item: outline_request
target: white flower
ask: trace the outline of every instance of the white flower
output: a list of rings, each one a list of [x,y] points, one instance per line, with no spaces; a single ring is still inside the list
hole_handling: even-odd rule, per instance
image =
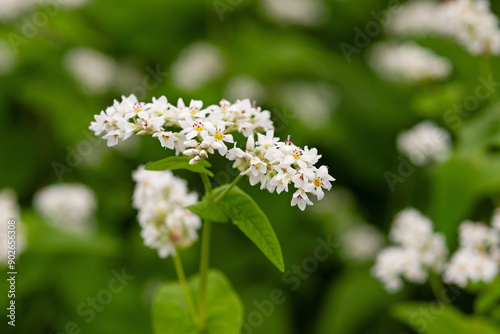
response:
[[[306,207],[306,205],[313,205],[313,204],[309,199],[304,189],[300,188],[294,193],[291,203],[291,206],[299,205],[297,206],[301,209],[300,210],[304,211]]]
[[[346,259],[355,261],[364,262],[373,259],[383,246],[384,244],[384,237],[378,229],[368,224],[358,224],[348,230],[348,231],[341,235],[342,254]]]
[[[175,148],[175,144],[178,137],[176,137],[172,131],[160,131],[153,134],[153,137],[157,138],[161,141],[161,146],[166,148],[173,149]]]
[[[295,193],[294,205],[298,205],[302,210],[306,204],[313,204],[305,193],[311,193],[322,200],[325,189],[331,189],[331,182],[335,179],[328,174],[326,165],[319,168],[315,166],[321,157],[315,148],[300,148],[289,141],[281,142],[279,138],[275,137],[270,112],[254,105],[247,99],[239,100],[232,104],[226,100],[221,100],[219,104],[203,108],[203,101],[192,100],[188,108],[182,99],[179,99],[176,106],[169,104],[167,98],[163,96],[150,103],[139,102],[133,94],[127,97],[123,96],[121,101],[114,101],[113,105],[95,117],[89,128],[97,135],[102,135],[108,142],[108,146],[113,146],[135,134],[140,135],[150,135],[159,139],[161,146],[175,150],[176,155],[181,154],[192,157],[189,164],[195,164],[217,152],[221,155],[234,162],[233,167],[238,169],[242,175],[248,175],[251,186],[260,183],[261,189],[266,189],[270,192],[287,190],[290,183],[299,191]],[[237,131],[247,137],[245,150],[238,148],[231,133]],[[228,150],[227,143],[235,143],[234,147]],[[257,133],[257,142],[253,139]]]
[[[312,26],[317,24],[323,22],[328,15],[328,7],[320,0],[262,0],[263,7],[267,15],[273,20],[280,23],[295,25]]]
[[[138,211],[138,221],[142,228],[141,235],[144,240],[145,245],[158,251],[161,258],[176,254],[176,248],[188,247],[198,239],[197,232],[201,225],[200,218],[184,208],[197,202],[197,194],[188,192],[186,181],[175,177],[170,171],[158,172],[145,170],[142,166],[132,174],[136,184],[133,197],[133,205]]]
[[[438,3],[426,2],[411,2],[400,7],[397,14],[395,14],[388,26],[388,30],[393,33],[401,36],[433,36],[451,38],[463,46],[471,55],[498,55],[500,52],[500,30],[498,26],[498,18],[491,12],[489,0],[456,0]]]
[[[500,241],[499,231],[491,228],[483,223],[477,223],[469,221],[465,221],[460,225],[459,230],[459,240],[461,247],[465,248],[474,249],[484,249],[491,246],[498,245]]]
[[[433,233],[433,225],[431,220],[427,217],[423,215],[417,210],[413,208],[408,208],[396,214],[390,234],[390,239],[394,242],[408,247],[421,248],[429,239]]]
[[[387,248],[380,252],[376,260],[375,265],[372,270],[372,274],[383,283],[386,289],[390,292],[394,292],[400,289],[403,285],[402,278],[415,283],[423,283],[427,280],[428,272],[431,271],[438,273],[442,272],[448,253],[445,237],[440,233],[433,232],[433,226],[432,221],[413,208],[408,208],[397,214],[391,229],[390,238],[396,245]]]
[[[47,223],[53,226],[72,233],[81,234],[86,234],[93,233],[95,229],[95,225],[94,216],[97,204],[93,191],[84,185],[75,183],[71,184],[61,184],[49,185],[37,191],[34,197],[34,207],[45,219]]]
[[[21,220],[19,207],[17,201],[16,195],[14,191],[10,189],[4,189],[0,191],[0,264],[8,265],[8,260],[9,240],[15,240],[15,248],[16,258],[27,248],[26,231],[25,227]],[[9,238],[9,220],[15,220],[15,239]],[[11,241],[10,245],[12,245]]]
[[[331,181],[336,181],[333,177],[328,174],[328,168],[325,166],[321,166],[320,168],[316,170],[316,174],[313,181],[317,196],[318,200],[319,200],[323,199],[324,195],[322,188],[324,188],[328,190],[330,190],[332,186],[330,182]]]
[[[399,44],[388,42],[380,42],[372,46],[369,56],[369,63],[373,70],[381,77],[389,81],[412,83],[417,83],[428,80],[441,80],[447,78],[450,73],[452,68],[449,60],[445,58],[438,56],[429,49],[424,48],[413,42],[407,42],[403,44]]]
[[[224,58],[220,50],[214,45],[204,42],[197,42],[184,49],[172,66],[171,71],[172,75],[172,79],[175,85],[180,88],[187,91],[193,91],[200,88],[210,81],[219,77],[224,71]]]
[[[425,121],[416,125],[415,127],[400,134],[397,139],[397,145],[400,151],[409,157],[412,163],[416,165],[423,165],[427,164],[431,161],[443,161],[449,157],[451,149],[451,135],[444,129],[439,127],[431,121]]]
[[[465,248],[460,248],[452,257],[446,268],[443,278],[446,283],[452,283],[465,288],[469,282],[490,282],[495,278],[498,273],[499,269],[498,261],[496,261],[491,257],[484,253],[478,252],[477,250]]]
[[[64,60],[67,71],[75,78],[85,93],[92,94],[100,94],[104,93],[110,89],[114,83],[115,77],[117,73],[117,64],[113,59],[97,51],[87,48],[79,47],[70,50],[66,55]]]

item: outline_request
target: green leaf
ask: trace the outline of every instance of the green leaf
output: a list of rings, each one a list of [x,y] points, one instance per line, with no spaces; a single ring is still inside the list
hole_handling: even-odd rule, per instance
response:
[[[490,311],[499,305],[500,297],[500,278],[497,277],[494,281],[483,288],[478,295],[474,303],[474,308],[478,314],[479,313],[484,314]]]
[[[229,281],[221,272],[215,270],[211,270],[208,274],[208,280],[206,306],[206,334],[216,334],[220,333],[229,334],[238,334],[241,326],[241,321],[243,317],[243,307],[239,297],[234,291]],[[156,294],[153,309],[153,326],[155,334],[199,334],[189,311],[181,285],[176,282],[168,282],[161,286]],[[195,276],[190,279],[188,283],[189,289],[196,305],[198,305],[199,299],[199,277]]]
[[[395,318],[408,325],[420,333],[431,334],[440,334],[444,333],[465,334],[475,333],[488,334],[499,334],[500,330],[491,322],[487,319],[479,316],[468,316],[464,314],[452,305],[434,301],[432,302],[410,302],[398,304],[392,308],[392,313]]]
[[[205,199],[204,200],[188,207],[187,208],[202,219],[213,222],[222,223],[227,223],[230,219],[230,214],[229,216],[230,209],[229,205],[223,201],[217,201]]]
[[[233,222],[265,255],[280,271],[284,272],[284,264],[280,244],[270,223],[267,217],[251,197],[238,187],[235,186],[219,201],[226,204],[228,209],[227,214]],[[225,191],[230,185],[225,185],[214,189],[214,197],[216,197]]]
[[[213,177],[213,173],[209,170],[205,168],[209,168],[211,166],[209,162],[203,160],[203,164],[198,163],[193,165],[189,164],[191,158],[187,156],[171,156],[163,159],[146,165],[145,170],[156,171],[172,170],[185,169],[193,172],[206,174]]]

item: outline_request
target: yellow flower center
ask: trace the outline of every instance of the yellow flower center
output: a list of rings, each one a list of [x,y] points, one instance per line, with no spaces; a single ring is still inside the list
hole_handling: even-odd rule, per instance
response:
[[[302,152],[299,150],[297,149],[292,152],[292,156],[297,160],[302,156]]]
[[[219,129],[215,134],[214,138],[219,141],[224,139],[225,136],[224,135]]]
[[[204,130],[204,127],[202,123],[200,122],[196,122],[193,124],[193,128],[197,131],[200,132]]]
[[[319,178],[315,178],[314,181],[314,185],[317,187],[319,187],[323,185],[323,179],[318,177]]]

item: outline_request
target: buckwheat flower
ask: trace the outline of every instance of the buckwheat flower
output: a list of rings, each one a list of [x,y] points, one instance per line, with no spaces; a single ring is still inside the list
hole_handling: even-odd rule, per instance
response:
[[[34,1],[30,0],[2,0],[0,3],[0,21],[4,22],[12,20],[18,17],[26,11],[28,11],[34,5]]]
[[[95,228],[95,221],[94,217],[97,204],[93,191],[83,184],[72,183],[66,184],[61,183],[52,185],[42,188],[35,193],[33,200],[35,209],[43,216],[46,223],[71,233],[80,234],[90,234],[94,232]]]
[[[448,252],[444,235],[434,232],[432,221],[415,209],[409,208],[397,214],[394,220],[390,233],[390,239],[396,244],[381,251],[377,257],[372,272],[375,277],[383,283],[387,291],[391,292],[395,292],[401,288],[403,284],[403,278],[411,282],[418,283],[424,283],[427,279],[429,270],[438,274],[443,272]],[[395,261],[393,266],[387,261]]]
[[[313,204],[309,199],[304,189],[300,188],[293,194],[292,202],[291,200],[291,205],[292,207],[296,205],[300,208],[300,210],[304,211],[306,207],[306,205],[313,205]]]
[[[320,168],[316,170],[316,174],[313,181],[318,200],[319,200],[323,199],[324,195],[323,188],[327,190],[330,190],[332,186],[330,182],[331,181],[336,181],[333,177],[328,174],[328,168],[325,166],[321,166]]]
[[[452,257],[447,265],[446,270],[443,276],[443,280],[447,283],[451,284],[455,284],[461,287],[466,287],[471,282],[490,282],[498,275],[499,269],[498,261],[497,261],[492,257],[483,252],[468,248],[460,248]]]
[[[312,26],[317,24],[323,22],[328,15],[328,9],[322,1],[318,0],[262,0],[262,5],[267,15],[273,20],[279,23],[294,25]]]
[[[341,235],[340,239],[342,248],[342,254],[345,259],[360,262],[365,262],[374,259],[376,255],[382,248],[384,244],[384,238],[381,232],[373,226],[366,224],[357,224]]]
[[[408,208],[396,214],[390,233],[390,239],[395,243],[401,244],[403,246],[419,248],[425,243],[426,243],[433,233],[433,225],[431,220],[427,217],[423,215],[417,210],[413,208]]]
[[[384,79],[395,82],[401,82],[413,84],[431,80],[442,80],[447,78],[451,72],[452,68],[449,60],[439,56],[429,49],[424,48],[413,42],[406,42],[402,44],[398,44],[390,42],[380,42],[372,46],[369,54],[368,63],[377,74]]]
[[[483,223],[477,223],[470,221],[464,221],[459,227],[459,240],[461,247],[465,248],[476,249],[485,249],[492,246],[498,245],[500,242],[500,233],[496,230],[491,228],[487,225]]]
[[[168,148],[173,150],[174,148],[175,150],[175,144],[178,139],[178,137],[171,131],[161,131],[154,133],[152,136],[159,139],[162,147]]]
[[[20,218],[20,210],[17,201],[16,193],[10,189],[4,189],[0,191],[0,264],[8,265],[8,260],[9,240],[15,240],[15,252],[16,258],[24,251],[27,246],[26,233],[25,227]],[[15,239],[10,239],[8,232],[10,230],[8,222],[11,220],[15,220]]]
[[[97,51],[87,48],[79,47],[70,50],[65,56],[64,60],[67,71],[71,74],[81,87],[84,92],[90,94],[101,94],[106,92],[113,86],[116,74],[117,74],[117,63],[111,58]]]
[[[224,58],[221,51],[215,46],[206,42],[197,42],[184,49],[172,66],[171,70],[173,83],[178,87],[187,91],[193,91],[202,87],[207,83],[219,77],[224,71]]]
[[[421,283],[425,282],[427,275],[420,262],[418,253],[415,249],[392,246],[382,250],[377,256],[376,262],[371,271],[373,276],[374,276],[383,283],[384,287],[388,292],[393,293],[399,291],[403,286],[402,276],[412,283]]]
[[[411,162],[416,165],[425,165],[432,161],[441,161],[445,160],[449,157],[451,149],[451,136],[445,129],[438,127],[433,121],[423,121],[412,128],[400,134],[397,139],[397,145],[399,150],[404,154],[409,157]]]
[[[157,250],[161,258],[176,254],[176,249],[188,247],[198,239],[197,232],[201,225],[200,218],[185,208],[197,202],[197,194],[188,192],[186,181],[176,177],[169,171],[147,171],[142,166],[132,174],[136,184],[133,196],[133,205],[138,211],[138,221],[142,228],[141,235],[146,246]]]
[[[4,75],[10,73],[14,68],[16,64],[17,60],[17,56],[9,43],[2,39],[0,39],[0,75]]]
[[[403,5],[391,21],[388,26],[388,31],[401,36],[430,36],[448,38],[453,40],[460,44],[472,55],[498,55],[500,52],[500,30],[498,26],[498,18],[491,12],[489,0],[456,0],[439,3],[425,2],[413,2]]]
[[[500,231],[483,223],[479,223],[468,221],[464,221],[459,228],[459,248],[453,255],[446,267],[443,277],[444,281],[448,283],[452,283],[465,288],[470,283],[482,282],[489,283],[499,274],[500,252]]]

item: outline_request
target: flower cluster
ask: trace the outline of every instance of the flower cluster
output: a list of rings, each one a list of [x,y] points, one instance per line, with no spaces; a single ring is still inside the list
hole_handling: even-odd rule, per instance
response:
[[[211,105],[204,109],[202,101],[192,100],[188,107],[181,98],[175,106],[169,103],[166,97],[154,98],[151,103],[139,102],[135,96],[123,97],[121,102],[115,101],[114,105],[97,115],[89,128],[108,141],[108,146],[113,146],[134,134],[143,135],[150,135],[158,139],[163,147],[175,150],[177,155],[181,154],[192,157],[190,163],[195,164],[216,152],[230,160],[235,162],[234,166],[240,170],[242,175],[249,175],[251,185],[260,184],[271,192],[288,191],[288,185],[293,184],[297,190],[293,195],[292,206],[297,205],[303,211],[307,204],[313,205],[306,193],[312,193],[322,200],[324,194],[323,189],[329,190],[334,179],[328,173],[326,165],[319,168],[315,166],[321,156],[315,148],[300,148],[288,140],[281,142],[274,134],[270,112],[254,105],[248,99],[235,101],[234,105],[223,99],[219,105]],[[231,132],[238,132],[248,138],[245,152],[237,147]],[[234,144],[234,148],[228,149],[227,144]],[[255,133],[258,137],[255,142]]]
[[[420,46],[413,42],[408,42],[401,44],[390,42],[379,42],[373,46],[369,55],[369,64],[379,76],[389,81],[397,82],[414,83],[430,80],[441,80],[447,78],[453,68],[449,60],[439,56],[429,49]]]
[[[390,235],[390,239],[396,244],[386,248],[379,253],[374,266],[372,269],[372,274],[383,283],[386,289],[390,292],[397,292],[403,285],[402,278],[414,283],[424,283],[427,279],[429,270],[439,274],[443,270],[448,252],[446,245],[445,237],[440,233],[433,232],[433,222],[414,208],[408,208],[399,213],[394,220]]]
[[[1,220],[0,229],[0,263],[7,264],[8,262],[8,248],[10,244],[8,243],[10,239],[8,233],[8,221],[12,219],[16,220],[15,231],[16,231],[15,238],[15,252],[17,257],[26,247],[26,243],[25,230],[24,226],[20,220],[20,212],[15,192],[10,189],[5,189],[0,191],[0,222]]]
[[[428,164],[431,161],[443,161],[449,157],[451,149],[451,136],[445,129],[438,127],[433,121],[423,121],[412,128],[400,134],[397,139],[397,144],[398,148],[401,152],[409,157],[412,163],[419,166]]]
[[[498,26],[498,18],[491,12],[489,0],[454,0],[456,1],[434,2],[423,1],[417,2],[411,2],[402,6],[392,20],[388,27],[389,31],[398,35],[427,36],[431,36],[444,37],[453,39],[463,46],[471,55],[496,55],[500,54],[500,30]]]
[[[443,278],[445,282],[455,284],[462,287],[466,287],[469,282],[490,282],[496,277],[499,272],[500,252],[500,245],[499,212],[497,211],[492,223],[493,228],[483,223],[478,223],[466,221],[461,224],[459,228],[459,238],[460,246],[458,250],[454,253],[446,267]]]
[[[189,193],[186,182],[176,177],[169,171],[147,171],[142,166],[132,174],[136,184],[133,196],[133,205],[138,211],[138,221],[142,228],[141,235],[146,246],[157,249],[160,257],[164,258],[170,255],[176,255],[176,248],[189,246],[198,239],[197,232],[201,225],[200,218],[185,208],[196,203],[198,198],[197,193]]]
[[[97,206],[97,202],[93,191],[86,186],[81,184],[74,183],[72,184],[56,184],[45,187],[37,191],[34,197],[34,207],[45,219],[50,224],[69,232],[79,234],[88,234],[94,232],[95,228],[94,214]]]
[[[274,130],[270,130],[265,135],[258,133],[256,143],[253,136],[248,138],[245,151],[236,147],[228,151],[227,158],[235,161],[233,167],[239,169],[242,175],[248,175],[251,185],[261,184],[261,189],[266,189],[272,193],[276,191],[279,195],[283,190],[287,192],[289,185],[293,185],[296,189],[291,202],[292,207],[296,205],[303,211],[307,205],[313,205],[307,194],[311,193],[321,200],[324,196],[323,188],[329,190],[333,187],[330,182],[336,180],[328,174],[328,169],[325,165],[318,168],[315,165],[321,157],[315,148],[309,149],[307,146],[303,149],[295,145],[289,140],[282,141],[274,135]]]

